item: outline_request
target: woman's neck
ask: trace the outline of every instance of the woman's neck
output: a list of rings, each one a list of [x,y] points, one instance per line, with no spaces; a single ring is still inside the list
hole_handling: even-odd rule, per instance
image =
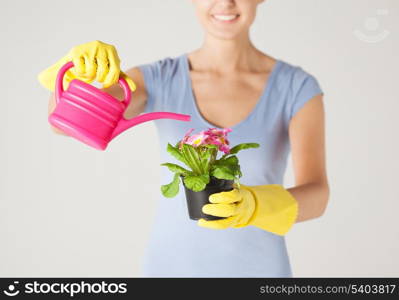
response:
[[[228,40],[218,39],[210,35],[207,35],[202,46],[191,54],[191,61],[195,70],[210,70],[220,74],[238,71],[250,71],[259,69],[259,62],[264,54],[262,53],[254,47],[249,38],[248,34],[240,36],[236,39]]]

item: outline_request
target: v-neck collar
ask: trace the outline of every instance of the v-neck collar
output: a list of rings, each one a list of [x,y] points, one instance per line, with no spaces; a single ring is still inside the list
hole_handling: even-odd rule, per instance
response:
[[[278,59],[276,59],[276,62],[264,86],[263,91],[255,106],[252,111],[248,114],[246,118],[234,125],[229,127],[233,132],[246,124],[255,116],[258,111],[260,106],[262,105],[264,101],[268,100],[270,93],[274,80],[282,62]],[[199,110],[195,97],[192,85],[192,82],[190,74],[189,62],[187,52],[180,57],[183,59],[185,74],[184,74],[187,78],[187,86],[189,93],[189,100],[192,107],[192,110],[201,121],[206,127],[211,128],[223,129],[207,121],[202,115]]]

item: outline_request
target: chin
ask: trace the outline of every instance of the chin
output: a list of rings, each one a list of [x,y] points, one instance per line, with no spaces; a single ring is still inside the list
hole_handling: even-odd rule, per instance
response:
[[[210,35],[215,38],[225,40],[233,40],[239,38],[242,34],[248,30],[247,26],[244,26],[247,24],[239,24],[241,23],[233,24],[214,24],[216,23],[211,21],[206,23],[205,29],[206,33]]]
[[[227,32],[213,31],[209,30],[208,32],[207,30],[207,34],[212,36],[213,37],[217,39],[224,40],[235,40],[239,38],[240,34],[241,33],[233,32]]]

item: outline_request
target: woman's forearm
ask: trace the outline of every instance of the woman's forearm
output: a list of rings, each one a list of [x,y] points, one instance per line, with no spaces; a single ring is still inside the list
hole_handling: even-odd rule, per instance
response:
[[[300,222],[316,218],[322,216],[326,208],[329,198],[329,185],[324,182],[315,182],[297,186],[287,189],[294,197],[298,202],[298,216],[295,222]]]

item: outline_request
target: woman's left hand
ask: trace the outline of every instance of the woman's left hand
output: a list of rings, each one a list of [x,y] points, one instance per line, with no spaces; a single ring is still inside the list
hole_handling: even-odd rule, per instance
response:
[[[281,185],[277,184],[273,184],[253,186],[248,186],[241,184],[239,189],[235,185],[233,190],[225,192],[211,194],[208,200],[212,203],[204,205],[202,209],[203,213],[226,218],[224,219],[208,221],[202,218],[198,222],[199,226],[215,229],[224,229],[230,227],[237,228],[252,225],[267,231],[280,235],[285,235],[295,222],[298,215],[298,203],[291,193]]]
[[[245,188],[243,184],[240,184],[241,188],[238,189],[236,185],[234,185],[234,190],[211,194],[209,197],[209,201],[213,204],[207,204],[202,207],[203,213],[220,217],[226,217],[224,219],[208,221],[202,218],[198,221],[198,225],[204,227],[215,229],[224,229],[230,227],[234,227],[236,228],[246,226],[253,214],[255,209],[255,202],[253,197],[251,196],[250,191]]]

